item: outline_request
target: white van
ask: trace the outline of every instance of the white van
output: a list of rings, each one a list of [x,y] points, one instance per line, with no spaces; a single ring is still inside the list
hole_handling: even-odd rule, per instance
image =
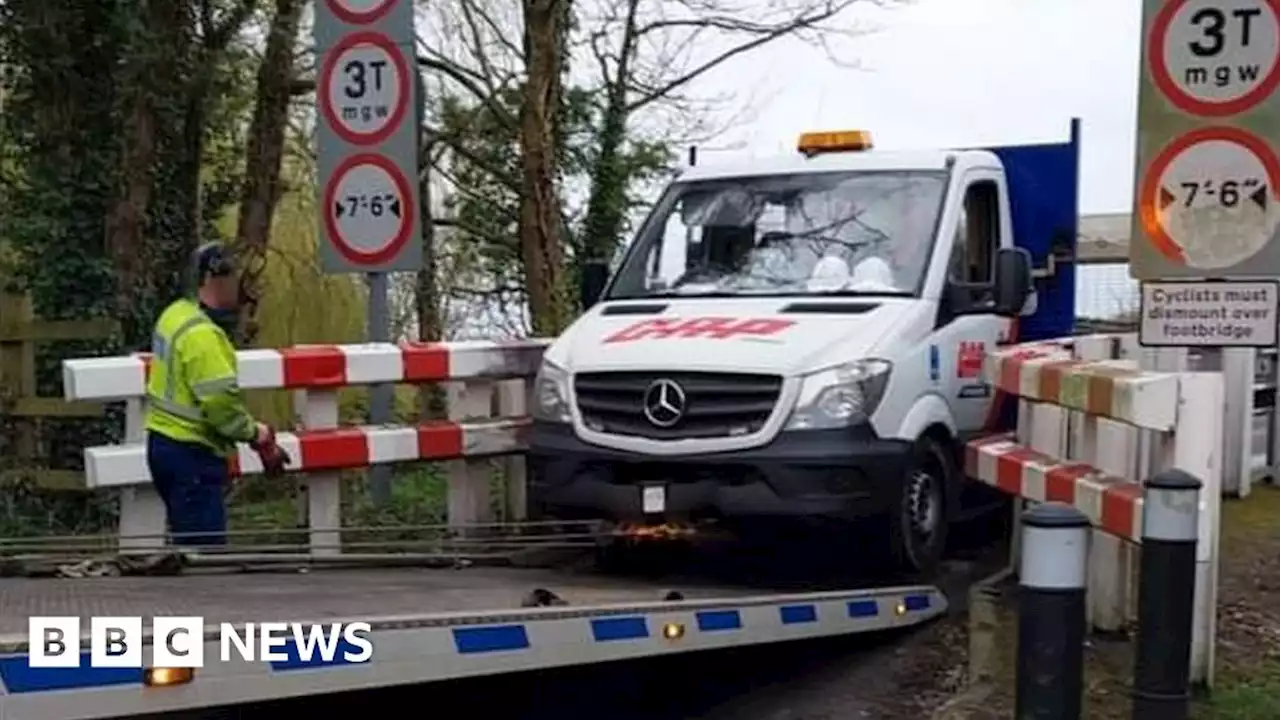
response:
[[[984,352],[1030,327],[1042,336],[1068,334],[1073,290],[1069,263],[1075,241],[1076,138],[1067,144],[977,150],[873,151],[866,132],[806,133],[795,156],[734,167],[690,167],[665,190],[611,278],[603,265],[587,265],[583,274],[583,315],[548,348],[536,385],[531,442],[530,506],[536,517],[650,524],[712,520],[737,526],[791,520],[841,527],[871,519],[884,520],[884,551],[901,568],[928,573],[937,563],[962,504],[962,441],[997,427],[1000,403],[981,373]],[[1032,279],[1053,274],[1047,293]]]

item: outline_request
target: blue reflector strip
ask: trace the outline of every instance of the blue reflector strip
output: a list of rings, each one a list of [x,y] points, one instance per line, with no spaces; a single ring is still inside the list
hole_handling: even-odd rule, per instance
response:
[[[346,658],[347,653],[358,656],[366,651],[342,638],[336,643],[336,649],[329,660],[324,659],[324,654],[320,652],[320,646],[328,643],[313,642],[309,644],[310,653],[303,653],[301,645],[293,638],[289,638],[282,650],[288,659],[269,662],[271,669],[280,671],[323,667],[358,665],[363,664],[369,660],[353,661]]]
[[[794,605],[784,606],[779,609],[781,622],[785,625],[790,624],[809,623],[816,622],[817,618],[816,607],[810,603],[803,605]]]
[[[90,668],[90,652],[80,654],[80,668],[33,668],[28,665],[28,657],[24,655],[0,658],[0,678],[10,694],[135,684],[142,685],[144,671],[140,668]]]
[[[599,642],[645,638],[649,636],[646,619],[640,615],[636,617],[627,617],[596,619],[591,621],[591,627],[594,640]]]
[[[461,654],[480,653],[528,649],[530,645],[525,627],[521,625],[505,625],[469,628],[455,628],[453,632],[456,649]]]
[[[873,600],[857,600],[847,602],[848,615],[852,618],[873,617],[878,615],[878,603]]]
[[[930,597],[927,595],[909,595],[904,598],[904,607],[909,611],[916,611],[928,609],[930,606]]]
[[[704,632],[711,631],[732,630],[741,629],[742,625],[739,610],[722,610],[718,611],[701,611],[695,614],[699,630]]]

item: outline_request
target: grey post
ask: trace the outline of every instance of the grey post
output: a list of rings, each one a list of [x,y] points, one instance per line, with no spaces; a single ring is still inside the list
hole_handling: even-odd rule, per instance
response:
[[[389,303],[389,278],[387,273],[373,272],[367,275],[369,294],[367,318],[367,338],[369,342],[390,342]],[[394,384],[379,384],[371,387],[369,396],[370,408],[369,418],[372,424],[379,425],[391,422],[392,408],[394,400]],[[379,507],[387,505],[391,498],[391,468],[386,465],[374,465],[369,470],[371,500]]]
[[[1091,525],[1087,515],[1072,506],[1060,503],[1042,503],[1023,513],[1020,573],[1019,628],[1017,653],[1016,718],[1032,720],[1080,720],[1082,709],[1083,675],[1083,649],[1086,631],[1085,600],[1087,581],[1087,563]]]
[[[413,0],[373,3],[339,0],[317,3],[312,37],[319,57],[318,78],[317,164],[319,176],[320,256],[325,273],[365,273],[368,281],[367,341],[389,342],[389,272],[419,270],[423,263],[418,177],[420,121],[422,94],[415,49]],[[369,416],[373,424],[389,423],[394,399],[394,385],[386,384],[370,387]],[[390,468],[377,465],[369,470],[371,498],[383,506],[390,500]],[[384,126],[369,125],[378,118],[387,118]],[[394,203],[382,210],[387,197]]]

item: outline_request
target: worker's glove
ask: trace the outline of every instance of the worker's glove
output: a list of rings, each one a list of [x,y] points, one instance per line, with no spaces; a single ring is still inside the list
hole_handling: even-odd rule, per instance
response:
[[[286,467],[291,461],[290,455],[282,447],[274,443],[257,450],[263,465],[265,475],[272,478],[284,475]]]
[[[275,431],[269,426],[260,422],[256,424],[255,432],[256,430],[255,438],[249,442],[249,446],[254,450],[260,453],[265,448],[276,444],[275,437]]]
[[[291,459],[287,452],[277,444],[274,430],[267,425],[259,423],[257,436],[254,441],[250,443],[250,447],[257,452],[263,464],[264,474],[269,477],[277,477],[283,475]]]

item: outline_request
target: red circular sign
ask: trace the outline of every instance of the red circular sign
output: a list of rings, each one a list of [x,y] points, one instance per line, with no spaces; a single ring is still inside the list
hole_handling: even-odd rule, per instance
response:
[[[1246,92],[1229,100],[1221,101],[1205,100],[1196,96],[1175,80],[1166,60],[1166,47],[1174,20],[1191,0],[1167,0],[1156,16],[1151,27],[1147,45],[1147,60],[1154,83],[1168,100],[1181,110],[1197,116],[1220,117],[1238,114],[1248,110],[1263,101],[1280,86],[1280,60],[1275,60],[1261,81]],[[1280,24],[1280,0],[1256,0],[1270,10],[1273,25]],[[1196,70],[1198,79],[1202,76],[1201,82],[1209,82],[1209,72],[1202,67]],[[1280,27],[1274,27],[1271,31],[1276,35],[1280,35]],[[1229,71],[1234,69],[1228,64],[1223,66]],[[1224,32],[1220,26],[1217,32],[1219,36]],[[1253,32],[1260,35],[1260,31],[1255,27]],[[1220,44],[1223,40],[1219,37],[1216,42]],[[1190,83],[1192,78],[1188,76],[1186,80]]]
[[[379,20],[389,12],[398,0],[377,0],[371,3],[353,3],[349,0],[326,0],[326,4],[332,14],[348,24],[357,25],[371,24]],[[353,4],[360,5],[367,5],[366,9],[356,9],[352,7]]]
[[[373,145],[386,140],[401,124],[407,111],[411,92],[410,83],[410,71],[404,58],[395,45],[388,37],[380,33],[369,31],[362,31],[346,35],[326,53],[321,70],[317,91],[320,111],[331,129],[345,141],[357,145]],[[397,75],[394,87],[396,93],[390,114],[386,122],[371,132],[356,131],[346,124],[333,107],[334,99],[331,87],[339,59],[345,54],[361,45],[370,45],[382,51],[393,63]]]
[[[1186,264],[1186,256],[1180,245],[1173,238],[1163,224],[1159,215],[1163,204],[1160,197],[1162,189],[1161,179],[1172,163],[1187,150],[1198,144],[1211,141],[1221,141],[1235,144],[1244,148],[1255,156],[1266,172],[1272,196],[1280,196],[1280,161],[1267,142],[1250,133],[1234,127],[1218,126],[1197,129],[1178,137],[1163,148],[1149,164],[1140,189],[1138,205],[1141,223],[1155,249],[1166,258],[1179,264]]]
[[[324,190],[323,203],[323,214],[326,234],[336,250],[351,263],[359,265],[376,265],[389,261],[399,253],[410,239],[416,207],[412,205],[412,189],[407,178],[394,163],[384,156],[376,153],[362,153],[348,157],[334,169]],[[403,210],[397,230],[383,246],[371,252],[365,251],[353,246],[350,240],[343,236],[335,211],[338,189],[347,175],[362,166],[370,166],[381,170],[391,179]]]

